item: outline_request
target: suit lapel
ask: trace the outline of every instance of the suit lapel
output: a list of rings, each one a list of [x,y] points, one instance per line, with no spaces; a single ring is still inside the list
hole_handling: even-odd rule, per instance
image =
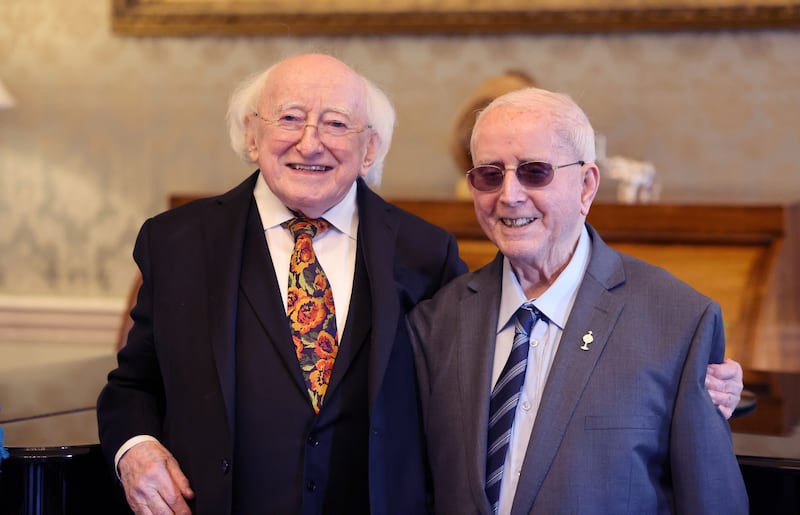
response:
[[[265,237],[264,231],[255,201],[252,199],[241,267],[242,273],[240,284],[245,297],[256,315],[268,339],[280,357],[299,390],[308,398],[307,388],[294,348],[285,308],[285,299],[281,298],[279,285]]]
[[[476,503],[488,511],[489,507],[484,488],[485,478],[489,401],[496,334],[501,293],[503,256],[499,253],[490,264],[476,272],[468,285],[469,290],[461,300],[459,306],[459,325],[456,336],[458,344],[458,362],[457,377],[460,402],[463,409],[459,427],[464,428],[466,444],[464,450],[468,467],[469,483],[472,487],[472,495]],[[487,307],[493,307],[487,311]]]
[[[624,307],[624,302],[609,290],[624,282],[624,273],[619,255],[605,245],[590,226],[589,231],[592,238],[592,256],[569,317],[547,380],[526,454],[511,514],[530,513],[575,411],[576,407],[607,342],[608,338]],[[583,338],[591,330],[594,341],[588,346],[589,350],[582,350]]]
[[[359,245],[363,251],[372,305],[372,327],[369,369],[368,390],[370,415],[374,406],[379,388],[382,383],[392,350],[401,313],[394,273],[397,225],[396,218],[388,215],[394,208],[372,192],[359,179],[358,184],[359,229]]]
[[[347,320],[344,330],[340,337],[339,348],[326,394],[326,398],[333,395],[370,334],[371,326],[371,295],[362,253],[361,242],[359,242],[356,256],[354,280]]]
[[[209,333],[221,388],[226,407],[229,427],[233,428],[234,414],[235,377],[235,361],[234,350],[239,278],[241,268],[242,252],[247,217],[258,172],[254,172],[246,181],[224,195],[203,201],[208,204],[204,212],[204,243],[207,266],[209,310]]]

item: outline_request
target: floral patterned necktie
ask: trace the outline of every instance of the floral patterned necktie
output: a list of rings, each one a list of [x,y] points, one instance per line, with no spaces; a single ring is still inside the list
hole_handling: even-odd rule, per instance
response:
[[[313,237],[329,228],[329,223],[323,219],[311,219],[297,216],[284,224],[292,233],[295,239],[295,244],[290,263],[287,303],[287,312],[296,353],[315,412],[319,413],[330,378],[338,348],[337,331],[334,302],[332,292],[327,278],[316,257],[312,244]]]

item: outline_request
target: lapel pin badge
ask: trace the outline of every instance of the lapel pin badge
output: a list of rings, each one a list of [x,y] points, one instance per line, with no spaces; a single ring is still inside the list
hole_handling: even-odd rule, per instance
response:
[[[592,331],[588,331],[582,338],[583,344],[580,348],[581,350],[588,351],[589,349],[589,344],[593,343],[594,340]]]

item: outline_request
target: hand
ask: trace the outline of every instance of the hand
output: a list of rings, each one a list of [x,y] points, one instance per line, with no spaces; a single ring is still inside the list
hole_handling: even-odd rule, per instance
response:
[[[192,499],[194,494],[186,477],[182,472],[177,462],[170,452],[158,442],[147,441],[135,445],[122,456],[118,463],[121,481],[125,491],[127,502],[136,515],[151,515],[172,514],[187,515],[191,513],[185,499]]]
[[[730,359],[726,359],[722,364],[711,364],[707,366],[707,373],[705,381],[705,386],[709,393],[713,402],[722,412],[726,419],[730,418],[740,399],[743,388],[743,372],[739,363]]]

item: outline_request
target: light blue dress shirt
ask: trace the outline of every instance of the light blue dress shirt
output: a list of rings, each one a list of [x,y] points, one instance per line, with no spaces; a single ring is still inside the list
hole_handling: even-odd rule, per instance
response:
[[[531,330],[530,344],[524,385],[516,412],[501,485],[499,511],[500,515],[510,513],[525,455],[549,372],[561,341],[561,336],[589,262],[591,251],[589,235],[584,226],[574,253],[568,264],[550,287],[536,299],[527,299],[521,286],[507,258],[504,259],[502,289],[493,366],[492,385],[496,383],[511,351],[514,335],[514,316],[519,307],[528,300],[533,300],[535,305],[550,321],[538,320]],[[571,342],[579,346],[583,342]]]

